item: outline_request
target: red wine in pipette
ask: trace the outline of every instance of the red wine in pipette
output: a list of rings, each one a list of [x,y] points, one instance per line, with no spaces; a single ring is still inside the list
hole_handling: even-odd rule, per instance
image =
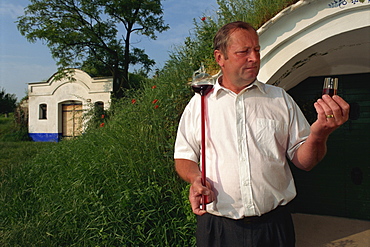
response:
[[[202,159],[202,163],[201,161],[202,167],[201,171],[202,179],[202,185],[206,187],[206,161],[205,156],[206,158],[205,149],[205,100],[205,96],[212,90],[213,86],[212,84],[193,84],[192,87],[193,91],[201,95],[201,124],[201,141]],[[206,210],[206,204],[209,203],[208,198],[208,196],[204,195],[202,195],[202,204],[201,206],[202,210]]]

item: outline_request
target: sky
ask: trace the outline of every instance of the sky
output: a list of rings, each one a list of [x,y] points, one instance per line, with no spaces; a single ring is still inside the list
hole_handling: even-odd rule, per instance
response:
[[[50,78],[57,70],[56,62],[52,58],[48,47],[40,41],[33,43],[29,43],[24,36],[20,34],[16,26],[17,17],[24,15],[24,9],[31,3],[27,0],[0,0],[0,89],[5,89],[5,93],[15,94],[19,102],[27,93],[27,89],[28,83],[44,81]],[[182,45],[186,37],[190,36],[191,32],[194,27],[193,20],[200,20],[203,16],[214,15],[218,6],[215,0],[163,0],[162,4],[164,12],[164,22],[170,26],[169,30],[161,33],[157,33],[157,40],[151,40],[145,36],[132,40],[134,46],[145,50],[149,57],[157,62],[154,68],[162,68],[169,57],[169,51],[173,51],[173,48],[178,45]]]

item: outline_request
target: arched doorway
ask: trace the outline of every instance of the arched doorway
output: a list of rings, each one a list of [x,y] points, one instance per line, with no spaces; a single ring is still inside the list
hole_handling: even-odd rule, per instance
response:
[[[344,98],[351,106],[350,119],[343,125],[331,134],[328,141],[328,151],[326,157],[312,170],[308,172],[302,171],[292,165],[292,169],[297,189],[297,196],[293,203],[296,212],[314,214],[320,214],[362,219],[370,220],[370,216],[368,212],[370,205],[370,154],[367,150],[370,144],[370,133],[368,129],[370,125],[370,79],[370,73],[364,74],[338,75],[331,75],[339,78],[339,85],[338,94]],[[301,108],[310,123],[316,120],[317,114],[312,103],[321,95],[321,89],[325,75],[318,77],[310,77],[288,91]]]

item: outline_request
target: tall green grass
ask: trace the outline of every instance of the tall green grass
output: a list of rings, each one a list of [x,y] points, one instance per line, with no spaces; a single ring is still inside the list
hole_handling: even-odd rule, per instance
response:
[[[221,10],[215,17],[196,23],[193,36],[186,39],[184,46],[177,47],[156,79],[146,81],[142,89],[126,93],[126,98],[113,102],[102,127],[93,127],[78,139],[66,140],[36,151],[21,163],[2,167],[0,175],[0,246],[194,246],[195,217],[192,213],[187,199],[188,187],[176,174],[173,167],[173,147],[178,121],[182,111],[192,94],[187,84],[194,70],[198,69],[202,61],[212,69],[212,46],[211,41],[215,31],[227,20],[238,20],[237,12]]]
[[[66,140],[53,146],[46,152],[3,175],[1,179],[7,181],[1,192],[0,245],[6,246],[188,246],[193,244],[194,218],[190,212],[187,197],[186,184],[176,176],[173,166],[173,145],[179,113],[178,105],[185,104],[184,98],[188,98],[191,92],[184,82],[170,83],[163,80],[155,84],[151,81],[140,91],[131,93],[132,96],[114,103],[109,119],[104,126],[92,130],[75,140]]]
[[[51,147],[54,143],[40,143],[20,141],[14,142],[8,142],[0,141],[0,148],[1,152],[0,159],[0,171],[4,171],[10,169],[13,167],[20,166],[29,160],[40,152],[43,152],[44,148]]]
[[[23,126],[17,124],[15,118],[14,113],[10,113],[8,117],[3,116],[5,115],[0,115],[0,141],[10,142],[25,141],[29,141],[30,139],[28,136],[28,131],[27,127]]]

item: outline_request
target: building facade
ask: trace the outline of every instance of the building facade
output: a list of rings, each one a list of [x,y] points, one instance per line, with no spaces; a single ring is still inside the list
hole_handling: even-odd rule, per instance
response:
[[[83,117],[86,112],[94,106],[98,106],[107,109],[110,103],[112,88],[112,78],[92,78],[86,73],[77,69],[73,69],[70,75],[61,78],[55,73],[50,79],[45,82],[41,82],[29,83],[28,87],[29,105],[29,135],[35,141],[57,142],[64,138],[71,138],[82,134],[84,130],[86,119]]]
[[[338,94],[351,104],[350,120],[332,133],[328,142],[328,152],[324,160],[310,172],[301,171],[292,166],[298,194],[293,203],[296,212],[330,215],[370,220],[370,161],[370,154],[367,150],[370,144],[370,0],[304,0],[292,5],[282,11],[258,30],[261,47],[261,67],[259,75],[259,79],[264,82],[282,87],[291,95],[300,106],[310,123],[316,120],[316,112],[312,104],[321,96],[324,77],[335,77],[339,79]]]

